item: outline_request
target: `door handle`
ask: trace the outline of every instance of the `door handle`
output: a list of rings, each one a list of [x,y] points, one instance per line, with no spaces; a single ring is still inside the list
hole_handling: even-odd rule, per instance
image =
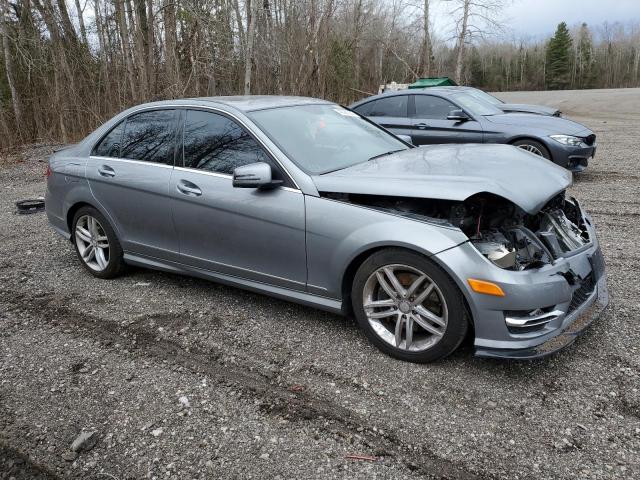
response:
[[[114,177],[116,174],[114,170],[110,167],[106,165],[102,165],[102,166],[98,168],[98,172],[101,176],[106,177]]]
[[[425,123],[421,122],[414,125],[416,127],[419,129],[424,129],[428,128],[429,125]]]
[[[178,191],[186,195],[191,196],[198,196],[202,195],[201,189],[196,185],[191,182],[185,180],[181,180],[177,186]]]

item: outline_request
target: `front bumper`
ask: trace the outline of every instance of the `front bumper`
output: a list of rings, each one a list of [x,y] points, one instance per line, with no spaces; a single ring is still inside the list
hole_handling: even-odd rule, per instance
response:
[[[587,167],[590,159],[596,158],[595,157],[597,147],[596,143],[590,146],[580,147],[566,146],[552,140],[547,142],[552,158],[553,162],[575,173],[584,171]]]
[[[500,269],[481,256],[469,242],[438,254],[433,257],[456,281],[466,298],[473,321],[475,336],[474,344],[476,356],[484,357],[526,359],[540,358],[551,354],[572,343],[585,328],[600,316],[608,304],[607,282],[599,246],[593,227],[589,227],[592,243],[542,268],[522,271],[512,271]],[[520,315],[522,319],[531,312],[541,312],[553,312],[552,320],[533,328],[514,328],[511,319]],[[477,278],[498,284],[506,294],[503,298],[473,292],[467,282],[467,278]],[[530,318],[539,319],[539,313]],[[601,259],[598,266],[594,259]]]
[[[529,360],[543,358],[553,354],[573,343],[587,328],[593,321],[597,320],[608,306],[609,300],[606,278],[604,275],[599,281],[593,294],[581,307],[565,317],[558,334],[539,344],[528,348],[513,349],[478,347],[474,350],[477,357],[522,360]]]

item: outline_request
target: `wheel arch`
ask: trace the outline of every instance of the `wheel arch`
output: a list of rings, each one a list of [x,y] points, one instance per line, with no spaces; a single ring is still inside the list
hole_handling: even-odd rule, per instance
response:
[[[403,250],[423,256],[430,260],[448,276],[459,291],[464,302],[464,307],[470,327],[474,329],[474,320],[467,296],[466,290],[461,286],[458,278],[444,265],[437,258],[437,254],[427,254],[419,249],[397,244],[390,244],[386,245],[378,245],[370,247],[358,253],[349,263],[343,273],[341,283],[341,293],[343,313],[347,316],[353,316],[353,309],[351,299],[351,287],[356,273],[359,268],[371,255],[382,250],[389,249],[396,249]]]
[[[70,233],[70,240],[73,244],[74,240],[73,239],[74,237],[72,227],[74,217],[79,210],[84,207],[90,207],[95,209],[107,219],[111,225],[117,236],[119,236],[118,228],[114,223],[110,216],[95,202],[91,202],[84,200],[78,200],[69,207],[65,215],[65,219]]]

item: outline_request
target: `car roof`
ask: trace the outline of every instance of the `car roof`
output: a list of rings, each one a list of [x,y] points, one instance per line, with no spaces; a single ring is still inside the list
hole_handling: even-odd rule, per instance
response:
[[[325,100],[308,97],[292,96],[258,95],[249,95],[245,96],[228,96],[196,97],[190,98],[160,101],[137,106],[136,108],[140,107],[178,105],[200,105],[204,106],[213,104],[226,106],[243,112],[298,105],[325,104],[332,104],[332,102]]]
[[[380,94],[364,98],[351,104],[350,108],[356,107],[367,102],[388,97],[395,96],[418,95],[426,95],[433,94],[444,97],[452,95],[455,93],[460,91],[460,87],[452,86],[446,86],[442,87],[428,87],[420,89],[409,89],[388,91]],[[461,87],[465,89],[469,87]]]

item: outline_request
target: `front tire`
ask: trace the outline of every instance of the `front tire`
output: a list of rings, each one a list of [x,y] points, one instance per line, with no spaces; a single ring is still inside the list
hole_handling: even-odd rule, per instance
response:
[[[122,273],[125,267],[122,248],[115,232],[107,220],[99,211],[92,207],[87,206],[79,209],[74,216],[72,234],[76,252],[82,264],[93,276],[104,279],[114,278]]]
[[[395,358],[416,363],[426,363],[442,359],[457,349],[467,334],[468,327],[463,298],[457,287],[446,273],[434,263],[422,255],[402,249],[385,249],[373,254],[360,266],[354,278],[351,297],[356,318],[368,339],[382,351]]]
[[[552,160],[551,155],[549,151],[545,145],[540,142],[530,139],[521,139],[523,140],[514,141],[512,145],[535,154],[549,160]]]

